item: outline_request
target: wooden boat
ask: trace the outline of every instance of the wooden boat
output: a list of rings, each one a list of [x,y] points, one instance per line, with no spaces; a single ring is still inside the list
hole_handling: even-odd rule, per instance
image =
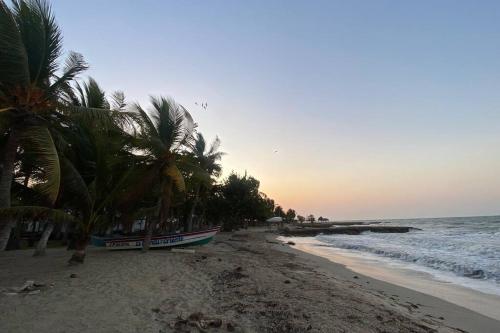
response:
[[[156,236],[152,236],[150,248],[156,248],[182,246],[200,245],[208,243],[220,229],[220,227],[215,227],[207,230],[193,232]],[[92,236],[91,240],[91,244],[96,246],[105,247],[110,250],[129,249],[139,249],[143,247],[144,236],[116,237],[110,237],[106,238],[104,237]]]

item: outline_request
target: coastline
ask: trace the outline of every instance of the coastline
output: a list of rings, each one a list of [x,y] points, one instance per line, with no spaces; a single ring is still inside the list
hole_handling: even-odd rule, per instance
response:
[[[287,246],[284,250],[294,253],[321,266],[322,269],[348,281],[355,281],[371,292],[382,294],[395,303],[400,304],[418,304],[421,314],[425,317],[429,315],[435,318],[444,318],[443,322],[449,326],[470,332],[484,333],[489,332],[495,333],[500,331],[500,320],[473,310],[468,307],[462,306],[448,300],[438,292],[466,289],[459,286],[452,286],[447,291],[445,287],[439,290],[431,290],[428,294],[419,289],[424,286],[408,285],[408,279],[399,279],[402,275],[392,279],[386,274],[395,273],[390,269],[371,266],[340,256],[328,255],[319,251],[311,251],[311,248],[302,244],[295,237],[289,240],[297,243],[292,246]],[[483,294],[476,291],[469,290],[465,295],[470,293]],[[491,309],[497,315],[498,306]],[[491,301],[491,307],[498,304]],[[484,294],[487,298],[493,295]],[[324,247],[329,250],[333,248]]]
[[[46,257],[33,259],[29,250],[3,252],[0,256],[0,288],[20,286],[28,279],[44,284],[37,295],[6,295],[0,292],[0,331],[11,332],[37,331],[41,333],[74,331],[89,332],[197,332],[197,327],[212,320],[220,327],[205,327],[205,332],[395,332],[498,332],[500,322],[431,296],[363,276],[324,258],[306,253],[278,242],[276,235],[260,229],[250,229],[232,233],[218,234],[213,242],[195,249],[195,254],[155,250],[145,254],[138,251],[108,251],[91,247],[85,265],[70,267],[66,265],[69,253],[63,249],[50,249]]]
[[[342,265],[354,272],[389,283],[417,291],[429,295],[439,295],[440,298],[446,301],[463,307],[496,320],[500,322],[500,296],[496,294],[492,294],[469,287],[465,287],[467,282],[472,285],[475,281],[467,281],[469,278],[462,278],[461,285],[442,279],[425,270],[418,270],[403,264],[388,262],[369,254],[356,253],[353,251],[327,246],[322,242],[310,237],[294,237],[285,239],[295,242],[294,248],[312,254],[325,258],[331,261]]]

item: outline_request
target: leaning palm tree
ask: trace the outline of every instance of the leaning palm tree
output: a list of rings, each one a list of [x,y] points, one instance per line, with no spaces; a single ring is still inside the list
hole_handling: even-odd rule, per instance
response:
[[[202,191],[209,190],[216,178],[220,176],[222,168],[219,162],[224,154],[223,152],[218,151],[221,142],[217,136],[208,148],[205,139],[201,133],[197,133],[196,139],[190,150],[190,154],[193,161],[191,178],[193,185],[193,194],[191,207],[186,220],[186,227],[187,231],[192,231],[193,223],[193,217]]]
[[[59,158],[50,126],[58,119],[57,109],[61,92],[67,90],[71,81],[80,73],[88,67],[80,54],[71,52],[61,69],[59,62],[62,45],[61,33],[48,4],[43,0],[15,0],[10,8],[4,1],[0,0],[0,101],[1,127],[4,143],[0,160],[1,169],[0,182],[0,208],[11,207],[11,188],[16,157],[20,149],[25,155],[37,156],[39,167],[44,173],[45,181],[38,186],[38,190],[52,203],[57,199],[60,182],[60,169]],[[5,221],[0,227],[0,251],[5,248],[14,221]]]
[[[159,184],[155,209],[154,218],[149,220],[143,247],[144,252],[149,249],[152,236],[157,224],[165,224],[168,220],[174,187],[183,192],[185,188],[184,179],[178,167],[178,162],[181,150],[191,143],[195,126],[191,116],[185,108],[171,100],[161,97],[151,97],[151,107],[147,112],[137,103],[134,108],[139,120],[140,127],[137,144],[147,158],[148,172],[149,176],[147,181]]]
[[[74,181],[74,177],[79,176],[73,174],[75,169],[72,164],[79,166],[78,172],[88,175],[93,173],[92,167],[89,168],[89,162],[92,166],[95,154],[90,155],[85,153],[94,148],[97,140],[96,136],[102,135],[104,133],[112,133],[116,136],[126,135],[117,125],[114,131],[96,129],[95,124],[105,125],[109,125],[109,123],[98,122],[95,118],[90,125],[82,119],[75,119],[66,127],[58,128],[58,133],[67,141],[71,142],[81,152],[77,159],[71,146],[59,144],[58,151],[60,160],[63,159],[61,169],[61,188],[57,199],[53,207],[62,209],[67,201],[64,195],[65,183]],[[112,104],[107,100],[105,91],[100,86],[94,78],[90,78],[86,81],[81,83],[76,82],[73,89],[67,89],[61,97],[70,105],[83,107],[92,110],[100,109],[104,110],[115,111],[115,120],[121,120],[117,117],[124,108],[125,104],[123,93],[116,92],[111,96]],[[54,221],[48,220],[40,239],[37,244],[34,252],[34,256],[44,256],[46,249],[48,240],[53,230],[55,225]],[[88,144],[85,149],[81,149],[84,144]],[[78,131],[75,131],[76,127],[80,127]],[[86,189],[79,189],[80,193]],[[88,199],[88,194],[83,197]],[[75,137],[74,133],[79,133]],[[85,200],[83,204],[88,203]]]

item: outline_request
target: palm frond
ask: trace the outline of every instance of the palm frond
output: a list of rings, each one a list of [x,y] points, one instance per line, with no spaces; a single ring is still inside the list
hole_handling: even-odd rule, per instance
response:
[[[50,78],[54,75],[58,67],[57,61],[60,55],[62,44],[62,36],[59,28],[52,13],[50,6],[47,1],[41,0],[18,0],[13,2],[13,12],[25,47],[28,60],[29,70],[31,82],[41,86],[48,86]]]
[[[82,55],[76,52],[70,52],[65,62],[62,75],[56,79],[49,89],[49,92],[54,93],[64,91],[66,88],[68,83],[74,79],[79,74],[84,71],[88,69],[88,65],[85,61]]]
[[[175,185],[179,192],[185,192],[186,188],[184,178],[178,167],[174,164],[171,164],[165,168],[163,172],[165,176],[169,178],[173,183]]]
[[[13,207],[0,209],[0,218],[12,218],[18,221],[25,219],[38,220],[49,220],[52,222],[56,223],[75,222],[76,220],[73,216],[63,211],[62,210],[39,206],[15,206]]]
[[[24,154],[37,161],[38,166],[43,170],[44,174],[45,182],[38,184],[36,190],[45,196],[46,196],[50,203],[54,203],[57,198],[59,190],[61,177],[61,173],[58,153],[51,135],[47,127],[41,126],[31,126],[23,130],[19,137],[21,146],[24,150]]]
[[[127,105],[126,102],[125,95],[123,91],[115,91],[111,96],[111,109],[114,110],[124,110]]]
[[[18,85],[25,86],[29,83],[30,78],[28,64],[28,59],[21,35],[13,14],[4,1],[0,1],[0,90],[13,87]]]

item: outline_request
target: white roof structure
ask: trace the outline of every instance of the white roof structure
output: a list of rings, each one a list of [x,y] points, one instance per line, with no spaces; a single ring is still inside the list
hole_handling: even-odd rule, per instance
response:
[[[282,217],[273,217],[268,219],[267,218],[266,222],[271,223],[278,223],[283,221]]]

